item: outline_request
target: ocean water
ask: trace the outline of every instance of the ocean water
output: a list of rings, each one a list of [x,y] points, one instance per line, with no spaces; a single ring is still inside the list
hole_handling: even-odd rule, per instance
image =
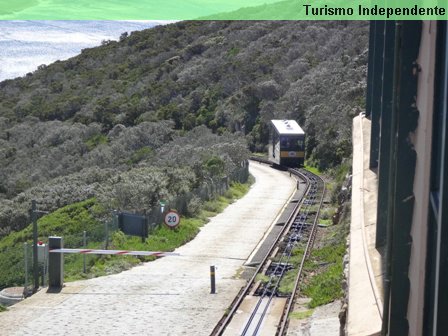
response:
[[[43,64],[47,65],[57,60],[64,60],[79,54],[82,49],[100,45],[102,40],[118,40],[122,33],[146,29],[166,22],[154,21],[0,21],[0,81],[25,75],[36,70],[38,66]]]

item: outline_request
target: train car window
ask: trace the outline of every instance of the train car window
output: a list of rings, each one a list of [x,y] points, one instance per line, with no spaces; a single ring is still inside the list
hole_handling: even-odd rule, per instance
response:
[[[280,137],[281,146],[282,148],[286,148],[289,147],[289,142],[287,137]]]
[[[282,150],[296,151],[300,151],[304,149],[304,139],[302,138],[293,137],[281,136],[280,139],[280,145]]]

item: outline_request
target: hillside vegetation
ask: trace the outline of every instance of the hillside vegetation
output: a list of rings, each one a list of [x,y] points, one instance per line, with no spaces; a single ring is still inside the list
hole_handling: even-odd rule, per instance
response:
[[[122,209],[154,206],[158,199],[180,194],[200,185],[210,177],[228,175],[248,157],[247,147],[253,151],[264,151],[268,138],[268,121],[273,118],[295,118],[308,133],[306,147],[308,161],[322,169],[334,166],[350,155],[351,145],[350,135],[351,118],[363,110],[367,57],[368,23],[362,22],[193,21],[176,23],[130,34],[124,33],[118,42],[104,41],[101,47],[83,50],[79,56],[40,68],[24,77],[0,82],[0,235],[26,227],[30,200],[37,199],[41,209],[52,211],[65,205],[95,197],[106,209]]]

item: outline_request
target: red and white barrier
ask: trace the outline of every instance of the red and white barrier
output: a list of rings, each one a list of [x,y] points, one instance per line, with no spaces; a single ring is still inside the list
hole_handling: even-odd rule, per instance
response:
[[[170,252],[148,251],[136,251],[114,250],[110,250],[88,249],[73,249],[64,248],[60,249],[50,249],[49,252],[52,253],[68,253],[77,254],[75,253],[82,254],[93,254],[116,255],[124,255],[145,256],[153,256],[157,257],[174,256],[179,256],[179,253]]]

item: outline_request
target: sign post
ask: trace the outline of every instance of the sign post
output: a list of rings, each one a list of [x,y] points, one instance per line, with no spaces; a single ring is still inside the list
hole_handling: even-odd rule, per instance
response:
[[[165,212],[164,211],[165,205],[166,205],[166,201],[164,200],[160,200],[159,202],[161,213]]]
[[[164,222],[168,227],[173,228],[177,227],[180,223],[180,218],[179,214],[175,211],[173,210],[169,210],[171,211],[168,211],[164,218]]]
[[[31,218],[33,226],[33,285],[33,293],[37,292],[39,288],[39,280],[38,259],[38,255],[37,245],[38,237],[37,216],[36,201],[32,199],[31,206],[32,204],[31,214]]]

